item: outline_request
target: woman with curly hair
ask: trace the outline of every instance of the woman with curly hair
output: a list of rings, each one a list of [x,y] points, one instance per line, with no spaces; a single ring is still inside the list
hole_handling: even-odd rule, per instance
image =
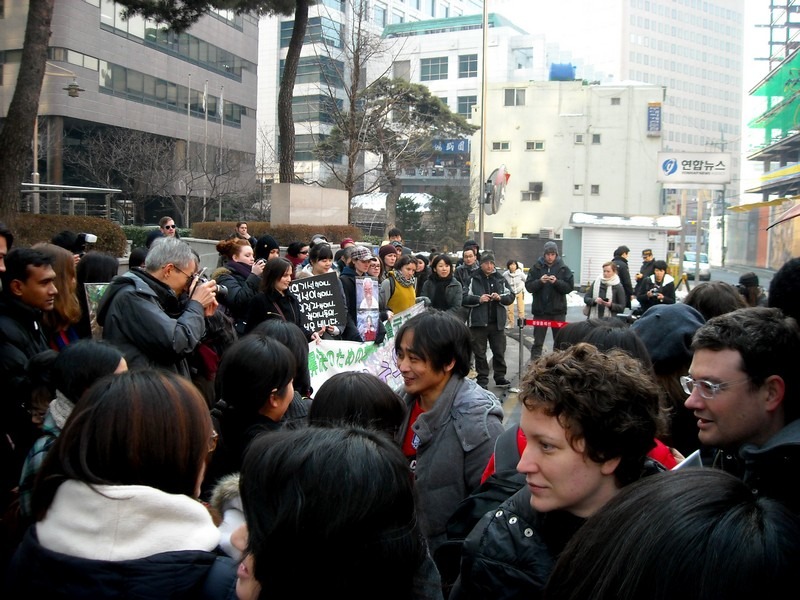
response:
[[[226,295],[219,295],[219,301],[226,309],[229,316],[234,320],[238,332],[243,333],[245,326],[245,320],[251,302],[258,293],[262,274],[266,261],[262,260],[255,261],[253,248],[248,241],[240,238],[231,238],[219,242],[216,247],[217,251],[227,259],[225,266],[215,271],[213,277],[219,285],[225,286],[228,291]]]

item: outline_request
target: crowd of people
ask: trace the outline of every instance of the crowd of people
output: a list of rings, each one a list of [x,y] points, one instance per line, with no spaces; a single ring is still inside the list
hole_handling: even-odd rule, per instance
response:
[[[281,247],[272,236],[252,237],[245,222],[217,246],[219,265],[207,278],[198,256],[166,217],[135,267],[118,276],[116,259],[83,246],[70,232],[30,248],[14,246],[14,233],[0,223],[0,372],[4,384],[2,464],[2,588],[4,596],[253,599],[319,595],[394,599],[539,598],[709,598],[784,597],[800,577],[800,381],[793,368],[800,349],[800,257],[790,260],[774,275],[767,295],[752,272],[743,275],[738,288],[711,282],[698,285],[679,302],[665,264],[645,250],[641,270],[631,277],[627,247],[620,246],[584,295],[587,319],[563,326],[574,276],[551,241],[526,274],[515,259],[501,273],[492,254],[468,239],[459,264],[446,252],[416,257],[395,229],[377,253],[346,238],[337,250],[321,235]],[[323,338],[383,344],[383,321],[421,301],[428,306],[396,328],[390,341],[403,385],[397,392],[377,376],[356,370],[336,374],[312,389],[308,351]],[[504,331],[525,316],[524,289],[533,294],[534,344],[520,387],[521,420],[508,428],[502,404],[488,386],[508,387]],[[312,329],[291,289],[293,280],[334,274],[346,320]],[[84,287],[103,283],[106,290],[90,312]],[[632,323],[612,317],[629,309],[636,299],[642,312]],[[555,334],[551,352],[543,349],[548,328]]]

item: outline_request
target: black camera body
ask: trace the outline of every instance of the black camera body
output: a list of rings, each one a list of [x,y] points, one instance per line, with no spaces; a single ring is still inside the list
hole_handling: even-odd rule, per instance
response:
[[[226,297],[228,293],[227,287],[218,283],[217,282],[216,297]],[[198,283],[203,284],[211,280],[207,277],[203,276],[198,278]]]
[[[662,292],[660,286],[655,286],[648,291],[650,291],[652,295],[655,295]]]

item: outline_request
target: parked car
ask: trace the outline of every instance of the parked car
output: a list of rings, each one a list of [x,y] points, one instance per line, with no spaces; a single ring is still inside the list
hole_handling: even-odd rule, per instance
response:
[[[682,267],[682,271],[686,274],[688,278],[694,280],[698,278],[695,275],[697,264],[696,265],[697,256],[695,252],[684,252]],[[703,253],[700,253],[699,276],[699,280],[704,281],[709,281],[711,277],[707,254]]]

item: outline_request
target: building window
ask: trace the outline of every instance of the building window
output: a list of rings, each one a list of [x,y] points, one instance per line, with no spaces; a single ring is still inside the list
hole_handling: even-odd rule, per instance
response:
[[[614,106],[619,106],[621,103],[621,98],[617,97],[612,97],[611,100],[611,105]]]
[[[531,141],[526,141],[526,151],[544,151],[545,146],[545,142],[542,140],[535,140]]]
[[[477,102],[477,98],[476,94],[471,96],[459,96],[458,99],[457,109],[457,113],[462,116],[469,119],[472,115],[472,110]]]
[[[543,182],[529,182],[528,186],[528,190],[522,191],[521,201],[539,201],[543,190]]]
[[[478,59],[477,54],[471,54],[467,55],[459,55],[459,71],[458,78],[472,78],[477,77],[478,67]]]
[[[406,81],[410,81],[411,66],[409,60],[405,60],[401,61],[395,61],[393,64],[393,76],[396,78],[402,79]]]
[[[582,184],[574,184],[573,187],[573,194],[576,195],[582,195],[583,193],[583,188]]]
[[[521,191],[521,201],[525,202],[528,201],[540,201],[540,193],[536,192],[526,191]]]
[[[584,142],[584,138],[583,134],[575,134],[574,139],[574,143],[577,144],[583,144]]]
[[[525,89],[511,89],[505,89],[504,92],[505,99],[504,106],[525,106]]]
[[[599,134],[592,134],[592,144],[596,144],[596,145],[601,143],[601,135]]]
[[[387,23],[387,9],[385,5],[380,4],[376,3],[373,8],[373,21],[377,26],[385,27]]]
[[[444,56],[445,57],[438,57],[421,59],[421,81],[427,81],[447,79],[448,75],[448,57]]]
[[[395,10],[393,12],[392,19],[392,23],[395,24],[401,24],[405,22],[405,14],[399,11]]]
[[[600,185],[595,184],[591,184],[591,195],[599,195],[600,193]]]
[[[492,142],[492,151],[506,151],[510,150],[510,141],[500,141],[498,142]]]

